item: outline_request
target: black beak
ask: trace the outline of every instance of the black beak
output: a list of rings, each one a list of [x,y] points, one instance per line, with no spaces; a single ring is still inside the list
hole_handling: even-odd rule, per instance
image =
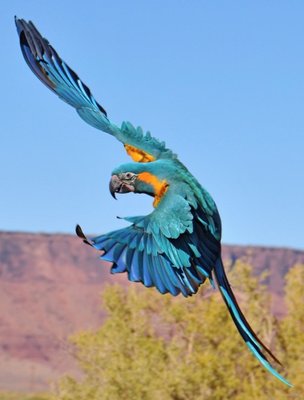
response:
[[[134,192],[135,189],[134,188],[133,184],[129,182],[128,183],[123,180],[120,179],[119,176],[115,175],[112,175],[109,185],[109,189],[112,196],[112,197],[116,199],[115,193],[125,193]]]
[[[111,178],[109,185],[109,189],[111,194],[114,199],[116,199],[115,193],[119,192],[122,185],[122,183],[118,176],[117,175],[113,175]]]

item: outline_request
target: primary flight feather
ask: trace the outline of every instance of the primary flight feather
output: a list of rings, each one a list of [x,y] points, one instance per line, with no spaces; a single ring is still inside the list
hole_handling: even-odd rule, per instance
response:
[[[148,287],[154,286],[162,293],[169,293],[175,296],[181,293],[186,297],[195,294],[202,283],[208,278],[213,286],[212,274],[214,274],[220,291],[232,318],[241,336],[251,351],[264,367],[280,380],[291,387],[290,383],[275,370],[264,353],[278,361],[269,349],[264,345],[251,328],[239,307],[226,275],[221,258],[221,221],[215,202],[209,194],[178,159],[176,155],[161,142],[128,122],[123,122],[121,128],[111,123],[104,108],[96,101],[90,90],[77,75],[60,57],[56,51],[38,31],[32,22],[15,18],[22,52],[29,67],[40,80],[63,100],[75,108],[81,118],[94,127],[110,134],[118,139],[122,143],[134,162],[121,165],[113,171],[110,183],[110,192],[115,198],[115,193],[144,193],[153,197],[154,211],[147,216],[127,217],[130,226],[88,240],[78,225],[76,229],[77,234],[87,243],[103,252],[101,259],[112,262],[112,273],[127,272],[129,280],[142,283]]]

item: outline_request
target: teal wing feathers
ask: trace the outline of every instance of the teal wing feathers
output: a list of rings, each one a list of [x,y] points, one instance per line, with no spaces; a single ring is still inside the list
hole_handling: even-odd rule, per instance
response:
[[[125,218],[133,224],[126,228],[108,233],[89,240],[83,234],[81,228],[77,225],[76,233],[85,241],[97,249],[103,251],[101,259],[112,262],[112,273],[118,273],[127,272],[130,281],[141,282],[148,287],[154,286],[162,293],[169,293],[175,296],[181,293],[186,297],[195,294],[202,283],[208,278],[213,285],[213,275],[214,273],[220,291],[232,318],[242,338],[250,350],[263,366],[278,379],[290,386],[289,382],[276,371],[262,351],[267,352],[274,360],[279,362],[272,353],[261,341],[254,332],[240,309],[229,283],[222,264],[220,243],[214,235],[214,227],[220,227],[220,220],[216,209],[213,216],[199,203],[191,204],[182,196],[170,188],[158,207],[149,216]]]
[[[206,227],[202,225],[200,221],[203,211],[195,208],[182,196],[169,188],[159,205],[152,213],[146,216],[125,218],[133,224],[126,228],[108,233],[88,240],[82,233],[81,229],[77,227],[77,234],[97,249],[104,252],[101,259],[113,262],[112,273],[127,272],[130,280],[142,282],[146,286],[154,286],[162,293],[170,292],[173,296],[182,293],[185,297],[196,293],[200,285],[208,278],[212,281],[211,273],[220,250],[219,242],[210,242],[211,234]]]
[[[19,36],[21,49],[24,57],[29,67],[38,78],[43,83],[63,100],[70,105],[75,108],[80,117],[86,122],[94,127],[112,135],[125,145],[132,146],[153,157],[154,160],[162,158],[175,158],[175,156],[170,150],[166,148],[165,143],[153,138],[149,132],[145,133],[140,127],[136,128],[129,122],[123,122],[120,128],[109,121],[105,110],[95,99],[90,90],[87,86],[79,77],[61,58],[56,51],[49,43],[47,39],[43,38],[32,22],[27,22],[22,19],[14,18]]]
[[[138,228],[135,224],[126,228],[93,238],[88,242],[95,248],[104,252],[100,259],[114,263],[111,272],[116,273],[127,272],[129,280],[135,282],[142,282],[145,286],[150,287],[154,286],[162,293],[170,293],[174,296],[181,293],[186,297],[195,293],[200,285],[204,282],[211,272],[202,267],[198,267],[190,260],[189,255],[182,250],[176,249],[172,243],[162,235],[162,239],[155,240],[155,235],[147,233],[144,229]],[[79,227],[76,233],[83,238]],[[184,261],[184,263],[176,265],[178,261]]]

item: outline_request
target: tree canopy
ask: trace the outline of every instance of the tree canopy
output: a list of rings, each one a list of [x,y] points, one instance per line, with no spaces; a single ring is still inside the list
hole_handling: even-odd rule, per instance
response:
[[[197,295],[187,299],[180,297],[174,298],[169,295],[162,296],[152,289],[141,290],[136,284],[126,290],[119,286],[109,286],[102,295],[103,305],[107,312],[107,320],[97,331],[76,333],[71,339],[79,365],[83,373],[82,380],[67,376],[60,381],[53,398],[57,400],[187,400],[191,399],[204,400],[217,400],[272,399],[279,400],[304,399],[304,265],[299,265],[290,270],[286,278],[286,302],[288,309],[288,315],[280,321],[270,315],[270,297],[263,282],[265,276],[258,278],[252,276],[250,267],[239,261],[230,273],[231,283],[238,296],[241,308],[258,335],[274,352],[281,361],[285,368],[277,366],[278,370],[296,386],[292,388],[286,387],[266,371],[250,353],[240,337],[219,294],[211,289],[204,286]]]

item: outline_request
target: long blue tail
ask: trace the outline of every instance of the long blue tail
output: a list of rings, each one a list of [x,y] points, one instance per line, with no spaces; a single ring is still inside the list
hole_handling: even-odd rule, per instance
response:
[[[250,350],[266,369],[286,385],[293,386],[275,370],[261,350],[263,350],[269,354],[275,361],[281,364],[268,348],[263,344],[252,329],[241,311],[231,288],[223,266],[221,258],[218,258],[214,270],[219,289],[235,324],[241,336]]]

